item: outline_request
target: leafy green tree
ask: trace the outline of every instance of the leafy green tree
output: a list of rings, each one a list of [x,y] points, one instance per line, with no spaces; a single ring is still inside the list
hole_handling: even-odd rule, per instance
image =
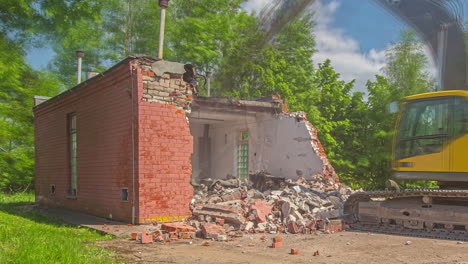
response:
[[[56,55],[51,64],[51,69],[61,76],[61,80],[68,86],[74,85],[76,64],[75,50],[81,50],[85,51],[84,66],[85,71],[101,71],[129,55],[136,54],[144,54],[156,56],[158,51],[160,12],[158,1],[150,0],[101,0],[101,7],[91,15],[75,21],[75,27],[59,35],[59,39],[54,46]],[[206,71],[217,71],[222,58],[232,51],[232,46],[239,38],[239,33],[253,17],[247,14],[239,5],[245,0],[172,0],[167,8],[164,53],[164,59],[185,63],[189,62],[197,66],[197,70],[202,73]]]
[[[387,62],[386,66],[383,70],[385,77],[381,76],[376,76],[376,80],[367,82],[367,87],[369,94],[368,100],[369,114],[369,137],[366,143],[368,148],[369,168],[367,175],[364,176],[365,181],[363,185],[370,189],[381,189],[385,187],[385,181],[391,177],[392,173],[390,170],[392,158],[391,153],[392,144],[396,119],[396,115],[388,112],[388,107],[391,102],[396,102],[409,95],[427,92],[433,90],[435,86],[427,71],[428,58],[425,56],[422,43],[416,38],[416,34],[411,31],[403,31],[401,35],[401,41],[386,51],[386,56]],[[420,186],[425,183],[417,183],[414,187]]]
[[[291,110],[304,110],[304,106],[309,105],[308,100],[316,90],[314,86],[314,66],[311,58],[315,51],[315,40],[312,33],[313,23],[309,14],[284,27],[283,29],[271,43],[260,46],[258,40],[263,38],[263,33],[258,31],[258,21],[250,21],[250,26],[245,33],[245,37],[234,46],[232,51],[223,62],[221,69],[216,77],[218,93],[244,98],[249,98],[274,94],[278,94],[287,100]]]
[[[359,175],[361,168],[368,166],[368,160],[365,154],[366,149],[361,143],[366,139],[367,119],[367,107],[363,100],[363,93],[359,92],[352,93],[354,81],[346,82],[340,79],[340,74],[335,71],[331,65],[331,61],[327,59],[324,63],[320,63],[318,68],[315,73],[315,83],[320,95],[310,100],[311,104],[315,106],[319,112],[318,117],[309,118],[317,128],[321,142],[324,147],[331,162],[343,182],[354,187],[359,186],[359,182],[355,176]]]
[[[32,181],[34,173],[34,147],[33,118],[32,111],[34,95],[55,95],[59,86],[58,82],[49,74],[32,70],[24,61],[24,56],[15,43],[5,38],[0,38],[0,190],[14,191],[27,189],[32,186]]]

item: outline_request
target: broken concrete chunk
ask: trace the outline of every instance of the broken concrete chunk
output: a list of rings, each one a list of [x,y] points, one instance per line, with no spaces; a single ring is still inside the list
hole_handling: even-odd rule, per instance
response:
[[[245,231],[249,231],[254,227],[254,223],[250,221],[246,223],[244,229]]]
[[[200,215],[205,215],[205,220],[207,215],[213,218],[221,218],[226,220],[226,222],[230,222],[236,224],[240,224],[244,223],[245,219],[244,218],[240,213],[243,209],[225,206],[210,205],[206,204],[207,205],[202,205],[201,208],[195,208],[193,211],[193,215],[197,216]]]
[[[338,232],[342,230],[342,223],[332,223],[342,215],[344,200],[353,192],[350,188],[331,182],[322,175],[312,177],[312,181],[308,181],[306,177],[299,177],[298,181],[286,180],[264,172],[249,175],[250,183],[242,183],[235,179],[221,180],[203,179],[203,184],[194,185],[195,189],[194,201],[191,206],[195,217],[199,220],[198,224],[189,221],[191,226],[200,226],[207,222],[216,222],[220,226],[224,226],[226,231],[230,234],[234,234],[237,229],[246,232],[266,232],[274,234],[284,232],[309,234],[320,230],[330,232]],[[212,239],[224,239],[224,235],[211,235]]]
[[[317,213],[317,216],[323,219],[330,219],[339,218],[340,216],[340,211],[336,209],[333,210],[320,212]]]

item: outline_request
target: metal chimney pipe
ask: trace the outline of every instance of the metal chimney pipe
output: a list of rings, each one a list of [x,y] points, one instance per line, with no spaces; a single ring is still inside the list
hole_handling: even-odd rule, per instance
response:
[[[82,65],[82,57],[84,57],[84,52],[82,51],[76,51],[76,55],[78,59],[77,77],[77,84],[81,83],[81,79]]]
[[[161,9],[160,22],[159,42],[158,54],[158,58],[161,59],[163,59],[163,50],[164,40],[165,24],[165,20],[166,10],[168,6],[168,2],[171,0],[159,0],[159,5]]]
[[[212,74],[212,72],[206,72],[206,81],[207,97],[210,97],[210,81]]]

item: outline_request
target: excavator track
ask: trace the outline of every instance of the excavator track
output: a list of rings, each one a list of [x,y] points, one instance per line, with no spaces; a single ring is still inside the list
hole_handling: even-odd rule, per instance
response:
[[[441,239],[464,241],[468,241],[468,190],[417,189],[412,189],[401,191],[386,191],[364,192],[354,194],[349,197],[344,206],[344,217],[346,222],[352,229],[362,231],[418,237]]]

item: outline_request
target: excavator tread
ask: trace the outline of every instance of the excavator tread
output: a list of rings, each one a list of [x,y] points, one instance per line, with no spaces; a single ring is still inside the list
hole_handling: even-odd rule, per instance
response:
[[[355,209],[361,201],[368,201],[372,199],[385,199],[404,198],[428,196],[429,197],[450,198],[465,199],[468,203],[468,190],[454,190],[432,189],[407,189],[409,190],[395,191],[376,191],[355,193],[348,198],[344,206],[344,217],[345,221],[352,230],[405,236],[438,239],[464,241],[468,241],[468,230],[450,230],[442,228],[435,228],[431,230],[425,229],[415,229],[409,228],[399,225],[393,225],[382,223],[361,223]]]

